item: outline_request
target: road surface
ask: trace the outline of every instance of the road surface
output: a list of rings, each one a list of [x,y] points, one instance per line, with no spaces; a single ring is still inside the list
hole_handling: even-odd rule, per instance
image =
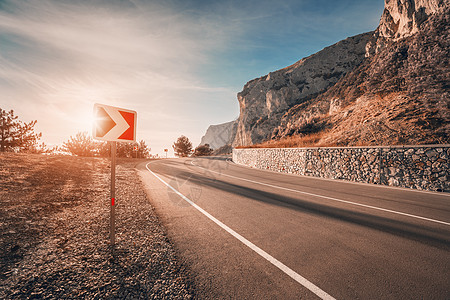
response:
[[[159,160],[141,164],[139,169],[152,203],[179,252],[180,258],[190,271],[194,285],[198,288],[198,297],[209,299],[439,299],[450,299],[450,194],[426,192],[276,173],[237,165],[223,159],[199,158]]]

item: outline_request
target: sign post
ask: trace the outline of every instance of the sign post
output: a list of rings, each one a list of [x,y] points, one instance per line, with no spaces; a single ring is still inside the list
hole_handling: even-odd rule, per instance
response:
[[[116,158],[116,143],[115,141],[111,141],[110,143],[109,141],[111,148],[111,188],[110,195],[111,199],[110,210],[110,241],[111,247],[114,247],[115,243],[115,189],[115,180]]]
[[[110,216],[110,238],[111,250],[113,251],[115,244],[115,215],[116,197],[115,193],[116,145],[117,142],[135,142],[136,138],[136,133],[137,113],[131,110],[99,104],[94,104],[94,113],[95,123],[93,127],[93,138],[98,140],[107,141],[110,143],[111,156],[111,167]]]

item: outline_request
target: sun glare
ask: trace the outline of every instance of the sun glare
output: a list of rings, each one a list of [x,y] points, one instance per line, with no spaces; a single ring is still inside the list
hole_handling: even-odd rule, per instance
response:
[[[93,115],[93,113],[91,110],[90,113],[86,115],[85,115],[79,119],[79,123],[82,131],[87,131],[90,135],[92,131],[96,121]]]

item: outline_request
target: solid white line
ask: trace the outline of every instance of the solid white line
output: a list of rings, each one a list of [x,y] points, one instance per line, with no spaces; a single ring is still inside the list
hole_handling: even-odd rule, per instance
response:
[[[221,175],[237,179],[253,183],[288,191],[307,195],[317,197],[323,198],[325,199],[339,202],[368,208],[382,211],[400,215],[428,221],[450,226],[449,222],[442,221],[424,217],[410,214],[396,211],[364,204],[349,201],[336,198],[305,192],[293,189],[287,188],[265,183],[243,178],[230,175],[204,168],[200,166],[192,164],[194,163],[191,160],[191,165],[204,169],[210,172],[216,173]]]
[[[373,183],[361,182],[353,181],[346,179],[336,179],[323,177],[319,177],[289,173],[280,172],[273,170],[256,168],[240,164],[235,163],[230,159],[225,160],[230,164],[244,168],[252,170],[257,170],[265,172],[280,174],[287,175],[287,176],[304,178],[322,180],[320,181],[339,182],[354,185],[374,187],[385,189],[394,190],[401,190],[410,193],[415,193],[426,194],[437,195],[450,198],[450,193],[446,192],[442,192],[427,190],[420,190],[411,188],[396,186],[392,186],[380,184],[376,185]]]
[[[179,196],[223,229],[229,233],[245,245],[251,249],[264,258],[283,272],[302,285],[322,299],[327,299],[331,300],[336,298],[331,296],[327,293],[311,282],[291,269],[263,250],[252,243],[210,214],[182,194],[162,179],[159,176],[149,169],[148,164],[146,166],[147,170],[164,184],[168,187]]]

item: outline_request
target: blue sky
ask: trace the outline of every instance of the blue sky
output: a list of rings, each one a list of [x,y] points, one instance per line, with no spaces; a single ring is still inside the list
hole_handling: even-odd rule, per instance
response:
[[[248,81],[289,65],[347,37],[373,30],[377,27],[384,5],[383,0],[368,0],[226,1],[141,1],[137,0],[107,1],[0,0],[0,108],[13,109],[23,121],[38,120],[36,128],[43,133],[42,141],[50,145],[61,144],[79,131],[90,131],[93,105],[99,103],[136,110],[138,114],[137,138],[145,140],[155,154],[171,146],[178,136],[186,134],[196,146],[209,125],[230,121],[238,117],[239,109],[236,95]]]

